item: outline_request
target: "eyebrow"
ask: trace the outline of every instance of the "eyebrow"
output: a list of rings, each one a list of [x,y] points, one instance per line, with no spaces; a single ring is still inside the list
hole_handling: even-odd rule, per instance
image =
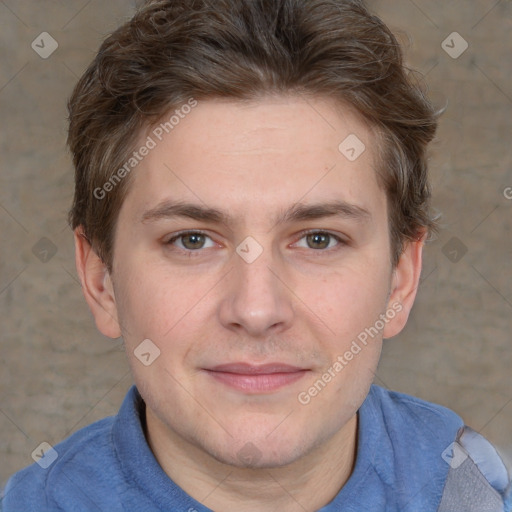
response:
[[[330,217],[338,217],[363,222],[369,221],[372,217],[370,212],[363,207],[340,200],[336,200],[323,203],[308,204],[302,203],[296,203],[289,208],[279,213],[274,219],[274,227],[280,224],[314,220]],[[145,223],[166,219],[182,217],[205,222],[229,225],[233,223],[234,218],[229,214],[220,210],[196,204],[166,200],[155,207],[143,213],[140,222]]]

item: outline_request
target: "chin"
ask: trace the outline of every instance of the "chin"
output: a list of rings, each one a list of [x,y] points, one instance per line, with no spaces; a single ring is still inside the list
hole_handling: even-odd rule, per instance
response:
[[[316,440],[308,436],[286,432],[286,435],[279,436],[275,435],[273,441],[266,438],[247,437],[243,440],[239,437],[236,443],[232,438],[230,443],[221,447],[203,446],[203,450],[207,451],[211,456],[221,463],[241,469],[270,469],[281,468],[292,464],[314,450],[316,446],[322,443],[321,439]]]
[[[220,462],[227,465],[241,469],[272,469],[284,467],[293,463],[303,455],[300,450],[284,451],[282,449],[278,451],[272,451],[267,448],[263,451],[258,448],[251,442],[247,442],[236,452],[231,452],[231,446],[228,453],[222,451],[214,452],[210,452],[210,455]]]

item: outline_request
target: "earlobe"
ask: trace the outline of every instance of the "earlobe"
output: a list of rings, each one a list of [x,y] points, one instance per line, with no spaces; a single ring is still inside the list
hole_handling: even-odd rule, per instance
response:
[[[393,319],[386,324],[383,334],[383,338],[390,338],[398,334],[404,328],[415,300],[422,268],[422,254],[426,233],[412,241],[407,241],[399,261],[393,273],[389,299],[388,300],[388,309],[393,309],[396,313]]]
[[[74,232],[75,248],[75,258],[77,271],[82,285],[82,289],[86,300],[95,319],[98,330],[108,337],[113,338],[117,338],[121,336],[121,331],[118,319],[117,306],[116,302],[110,274],[106,266],[96,253],[85,236],[81,227],[77,227]]]

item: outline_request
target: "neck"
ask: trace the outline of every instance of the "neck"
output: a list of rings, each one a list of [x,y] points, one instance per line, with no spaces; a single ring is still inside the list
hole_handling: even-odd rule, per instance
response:
[[[283,467],[254,469],[243,469],[222,463],[169,429],[148,409],[146,413],[148,443],[164,472],[180,487],[192,497],[214,511],[231,512],[239,512],[242,507],[245,512],[268,512],[278,510],[285,512],[301,512],[305,510],[317,510],[331,502],[349,478],[355,465],[357,442],[357,414],[332,437],[301,458]]]

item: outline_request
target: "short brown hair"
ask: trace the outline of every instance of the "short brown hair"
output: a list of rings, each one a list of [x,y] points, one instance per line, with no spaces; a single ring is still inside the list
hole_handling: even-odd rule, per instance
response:
[[[437,123],[436,114],[419,86],[411,80],[404,66],[400,47],[395,37],[380,19],[370,14],[361,1],[353,0],[168,0],[147,2],[136,14],[103,42],[96,57],[76,86],[68,105],[70,123],[68,141],[75,167],[75,194],[70,216],[71,228],[82,227],[83,233],[111,271],[113,262],[113,241],[118,214],[130,182],[129,176],[119,182],[106,198],[98,198],[94,192],[112,178],[128,159],[140,134],[171,110],[190,101],[217,98],[249,100],[276,94],[298,94],[327,97],[352,106],[378,133],[381,144],[377,171],[379,180],[387,195],[393,264],[397,264],[405,241],[418,238],[424,230],[432,232],[436,224],[430,212],[430,190],[427,178],[426,147],[434,136]]]

